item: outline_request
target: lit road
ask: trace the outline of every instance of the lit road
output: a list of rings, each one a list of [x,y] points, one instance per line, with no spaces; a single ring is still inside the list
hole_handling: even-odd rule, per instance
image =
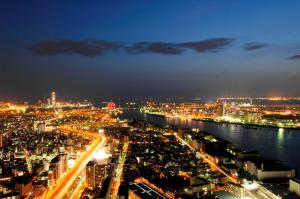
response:
[[[94,138],[94,140],[90,146],[88,148],[81,156],[79,160],[75,163],[74,167],[70,170],[56,182],[56,184],[52,187],[45,193],[43,198],[50,199],[57,198],[57,199],[61,198],[65,197],[64,196],[68,191],[78,176],[83,172],[84,172],[86,164],[91,160],[94,155],[94,153],[98,151],[103,145],[105,142],[105,137],[98,135],[100,134],[91,133],[86,131],[74,129],[66,127],[61,127],[60,130],[70,133],[70,132],[79,134]]]
[[[123,172],[123,168],[126,158],[128,150],[128,146],[129,142],[127,141],[126,141],[123,146],[122,152],[118,161],[118,163],[115,172],[116,172],[116,176],[112,179],[111,183],[110,196],[112,198],[116,198],[118,193],[119,187],[120,186]]]
[[[84,172],[79,176],[78,176],[75,182],[72,186],[68,191],[67,197],[66,195],[65,198],[74,199],[79,199],[81,195],[84,190],[85,186],[85,180],[86,180],[85,176],[85,172]]]
[[[250,196],[251,198],[258,199],[280,199],[281,197],[274,194],[268,190],[258,183],[254,181],[255,187],[254,189],[250,189],[248,188],[244,185],[243,184],[244,188],[245,186],[246,196]]]
[[[269,197],[258,189],[254,190],[248,190],[244,189],[246,190],[246,195],[252,198],[257,199],[275,199],[270,197]]]
[[[246,194],[252,198],[257,199],[270,199],[273,197],[269,197],[262,188],[258,187],[258,188],[253,190],[249,190],[245,188]],[[205,155],[200,153],[200,155],[203,159],[205,162],[209,163],[210,166],[216,169],[223,174],[231,181],[235,183],[237,183],[237,179],[233,177],[228,174],[212,161],[207,158],[206,157]],[[185,145],[189,147],[192,151],[196,151],[196,149],[189,144],[179,136],[175,133],[174,134],[177,139]]]
[[[212,167],[216,169],[224,175],[231,181],[235,183],[237,182],[237,179],[233,177],[227,173],[212,161],[207,158],[206,157],[204,154],[200,153],[201,159],[202,157],[205,162],[206,162]],[[196,149],[189,144],[175,133],[174,134],[178,140],[184,144],[185,145],[189,147],[192,151],[196,151]]]

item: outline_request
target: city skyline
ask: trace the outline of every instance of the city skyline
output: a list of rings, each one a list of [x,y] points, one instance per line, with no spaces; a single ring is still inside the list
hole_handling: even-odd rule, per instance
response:
[[[132,1],[128,2],[108,1],[92,1],[88,3],[79,2],[73,3],[58,1],[43,3],[36,1],[25,2],[11,1],[0,3],[1,30],[0,98],[4,100],[36,101],[53,90],[65,95],[65,99],[79,99],[86,98],[93,101],[112,98],[155,98],[178,97],[188,98],[203,97],[256,96],[300,96],[297,86],[300,82],[299,76],[300,32],[299,11],[300,3],[296,1],[263,1],[192,1],[188,2],[176,1],[169,2],[149,1]]]
[[[162,198],[171,199],[213,198],[228,199],[233,197],[259,199],[266,198],[299,198],[300,194],[299,190],[300,184],[297,171],[300,167],[299,157],[300,98],[294,98],[295,102],[287,105],[287,98],[219,98],[215,103],[161,102],[150,101],[143,103],[129,102],[123,107],[116,106],[113,102],[105,102],[101,108],[89,102],[67,102],[61,101],[54,91],[49,93],[48,100],[37,104],[0,103],[0,182],[0,198],[69,198]]]
[[[0,198],[69,199],[158,199],[300,199],[300,89],[300,1],[242,0],[164,0],[102,0],[76,1],[0,0]]]

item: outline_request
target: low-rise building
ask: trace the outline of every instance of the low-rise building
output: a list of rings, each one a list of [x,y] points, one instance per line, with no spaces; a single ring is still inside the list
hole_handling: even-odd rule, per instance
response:
[[[247,160],[244,164],[244,169],[253,176],[257,178],[258,180],[262,180],[278,178],[287,179],[294,178],[295,176],[295,169],[289,167],[284,165],[279,161],[268,160],[261,158],[254,158],[256,159]]]
[[[289,182],[289,189],[290,191],[296,193],[300,198],[300,180],[296,179],[290,179]]]

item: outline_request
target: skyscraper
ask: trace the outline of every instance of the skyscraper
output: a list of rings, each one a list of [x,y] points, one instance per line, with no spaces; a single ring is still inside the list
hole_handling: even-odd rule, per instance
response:
[[[51,160],[49,168],[48,177],[48,184],[51,186],[56,183],[60,176],[67,171],[67,155],[65,154],[60,154],[56,156],[56,157]]]
[[[91,161],[87,164],[86,169],[86,187],[90,189],[94,189],[97,187],[101,187],[104,181],[107,176],[107,165],[105,164],[98,163],[94,161]]]
[[[56,94],[53,90],[53,92],[51,92],[51,103],[54,107],[56,104]]]

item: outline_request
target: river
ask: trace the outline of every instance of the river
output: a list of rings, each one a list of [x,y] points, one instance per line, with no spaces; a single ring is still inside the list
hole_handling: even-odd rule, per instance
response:
[[[269,159],[281,160],[287,165],[291,167],[295,167],[297,170],[297,175],[298,179],[300,176],[298,171],[300,171],[300,130],[283,129],[264,127],[260,127],[256,129],[246,128],[242,125],[228,124],[222,124],[210,122],[197,121],[189,120],[169,119],[143,114],[137,111],[125,111],[120,117],[124,119],[132,119],[136,118],[145,120],[151,123],[158,125],[162,125],[167,124],[176,126],[180,127],[191,128],[198,128],[201,130],[209,132],[216,136],[231,142],[237,147],[247,150],[256,150],[262,154],[265,157]]]

